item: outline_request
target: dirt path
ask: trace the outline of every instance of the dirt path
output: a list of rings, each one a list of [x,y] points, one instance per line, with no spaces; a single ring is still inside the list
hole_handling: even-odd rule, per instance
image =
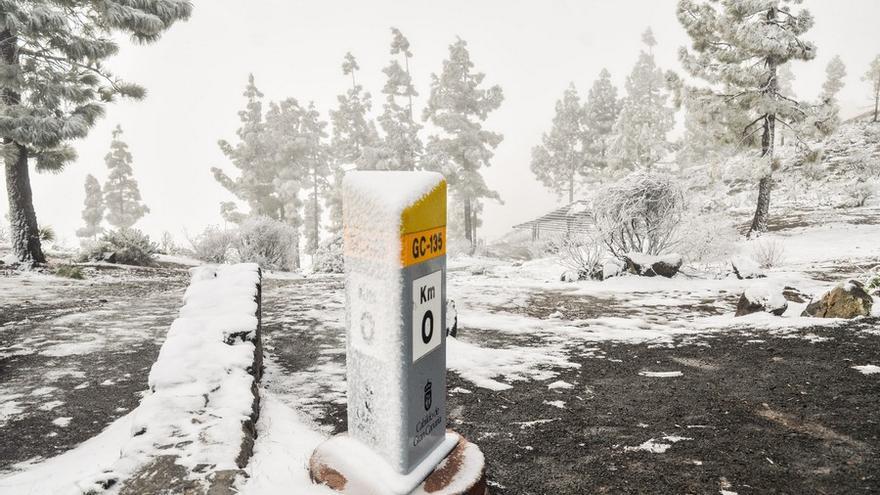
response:
[[[176,316],[188,276],[184,270],[155,270],[90,271],[87,281],[75,281],[37,275],[0,277],[0,383],[0,470],[6,470],[18,463],[56,455],[99,433],[105,426],[135,407],[147,385],[148,373],[171,322]]]

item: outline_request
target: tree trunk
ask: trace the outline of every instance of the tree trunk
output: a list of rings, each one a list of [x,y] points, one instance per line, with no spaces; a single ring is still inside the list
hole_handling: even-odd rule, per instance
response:
[[[773,177],[772,177],[774,166],[773,161],[775,121],[775,115],[772,114],[765,117],[764,130],[762,138],[762,158],[770,160],[770,167],[766,175],[761,178],[759,182],[759,190],[756,210],[749,231],[748,236],[759,235],[767,231],[769,212],[770,200],[773,184]]]
[[[768,113],[764,119],[762,139],[762,159],[769,160],[769,167],[767,173],[760,179],[757,204],[754,216],[748,234],[750,238],[754,235],[759,235],[767,231],[771,191],[773,186],[773,179],[772,175],[774,170],[775,123],[776,117],[775,113]],[[777,72],[778,62],[771,57],[766,61],[769,71],[769,78],[763,91],[765,95],[769,95],[773,100],[778,99],[779,91]],[[776,8],[771,8],[767,16],[769,24],[776,21]]]
[[[32,199],[32,192],[29,180],[28,159],[28,152],[26,148],[16,143],[17,156],[5,158],[5,175],[9,205],[9,215],[11,223],[11,232],[12,250],[17,259],[22,262],[45,263],[45,257],[42,251],[38,226]]]
[[[3,136],[3,144],[14,147],[16,151],[5,158],[5,175],[9,206],[9,214],[11,226],[11,237],[13,254],[19,261],[31,263],[45,263],[45,257],[41,248],[38,225],[33,204],[28,165],[28,149],[21,144],[14,142],[12,138]],[[4,63],[10,66],[18,66],[17,38],[6,29],[0,32],[0,54]],[[20,94],[7,88],[2,90],[2,100],[7,105],[19,105],[21,98]]]
[[[311,254],[314,254],[317,250],[319,242],[319,211],[317,175],[317,170],[315,167],[313,170],[313,240],[311,248]]]

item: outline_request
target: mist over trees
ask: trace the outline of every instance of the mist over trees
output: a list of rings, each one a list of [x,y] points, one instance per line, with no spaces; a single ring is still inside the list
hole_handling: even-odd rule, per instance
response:
[[[110,35],[116,33],[125,34],[142,43],[155,42],[172,25],[189,17],[193,6],[187,0],[144,0],[136,2],[71,0],[67,1],[19,0],[0,5],[0,95],[4,118],[0,120],[0,135],[3,145],[13,255],[20,261],[28,263],[45,263],[30,182],[29,167],[32,162],[37,171],[59,172],[76,157],[70,141],[84,137],[103,114],[105,105],[119,97],[142,98],[146,92],[141,87],[124,81],[110,71],[103,62],[118,52],[118,45]]]
[[[871,63],[867,71],[863,76],[863,80],[869,83],[872,89],[872,95],[874,103],[873,122],[878,122],[878,112],[880,112],[880,54],[878,54]]]

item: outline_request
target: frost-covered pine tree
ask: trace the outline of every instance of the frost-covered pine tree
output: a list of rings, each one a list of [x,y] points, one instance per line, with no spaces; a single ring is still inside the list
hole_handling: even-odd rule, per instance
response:
[[[278,157],[284,155],[275,152],[267,141],[268,132],[264,120],[262,102],[263,95],[255,85],[254,76],[250,74],[244,94],[247,101],[246,107],[238,113],[241,125],[236,132],[239,140],[234,144],[222,139],[218,143],[221,150],[239,172],[237,177],[232,178],[221,169],[216,167],[211,168],[214,177],[221,185],[247,204],[251,215],[265,216],[277,220],[295,224],[299,217],[296,207],[292,208],[285,204],[290,201],[291,194],[283,195],[282,182],[288,182],[281,178]],[[226,219],[237,223],[243,219],[244,215],[238,211],[234,202],[221,203],[221,211]]]
[[[846,75],[846,67],[839,55],[835,55],[829,62],[826,68],[826,79],[823,85],[822,99],[832,100],[836,100],[838,94],[845,84],[843,81]]]
[[[76,235],[81,238],[88,239],[94,239],[99,234],[103,232],[101,224],[104,218],[105,208],[104,200],[100,184],[96,178],[89,173],[86,177],[84,186],[85,192],[84,207],[81,215],[85,225],[76,231]]]
[[[342,65],[343,75],[351,75],[351,87],[346,93],[337,96],[338,107],[330,112],[332,127],[332,137],[331,144],[333,164],[333,181],[327,201],[331,222],[328,230],[334,233],[339,231],[342,226],[341,182],[345,166],[355,165],[361,168],[372,168],[366,165],[369,160],[368,156],[374,156],[379,139],[375,124],[368,116],[372,106],[371,95],[358,84],[355,75],[359,68],[356,59],[351,53],[347,53]]]
[[[871,86],[874,103],[874,109],[873,122],[878,122],[878,111],[880,111],[880,55],[877,55],[871,63],[868,70],[863,76],[863,80],[868,82]]]
[[[817,134],[821,136],[827,136],[834,132],[840,125],[840,107],[837,96],[844,85],[843,79],[846,75],[846,68],[840,57],[836,55],[829,62],[826,67],[826,79],[823,84],[818,103],[811,108],[808,117],[805,121],[801,132],[805,134]]]
[[[565,91],[562,98],[556,102],[555,113],[550,131],[542,135],[542,144],[534,147],[532,151],[531,169],[540,182],[560,197],[567,195],[569,204],[574,201],[576,182],[582,172],[586,159],[585,111],[573,82]]]
[[[103,188],[103,196],[107,211],[107,221],[116,228],[129,228],[151,210],[142,202],[137,181],[133,178],[132,156],[126,143],[121,139],[122,133],[122,127],[117,125],[112,134],[111,149],[105,157],[105,163],[110,172]]]
[[[813,26],[813,18],[807,9],[793,10],[791,6],[800,4],[801,0],[719,0],[715,1],[679,0],[677,11],[679,20],[692,40],[692,52],[682,47],[680,57],[685,68],[691,74],[708,82],[707,94],[748,111],[752,121],[741,131],[746,138],[761,132],[761,165],[757,206],[749,231],[750,235],[766,232],[774,173],[779,164],[774,158],[774,144],[777,121],[789,126],[805,115],[803,105],[781,93],[778,82],[778,67],[792,60],[808,60],[815,57],[815,45],[801,38]]]
[[[44,263],[29,177],[29,163],[33,161],[38,171],[59,171],[76,157],[69,141],[84,137],[103,112],[103,105],[119,96],[139,98],[145,96],[143,88],[122,81],[109,71],[103,62],[119,51],[112,33],[126,34],[143,43],[156,41],[175,22],[190,17],[191,3],[185,0],[143,0],[139,1],[107,0],[97,2],[89,0],[7,0],[0,2],[0,116],[0,129],[11,225],[11,246],[16,258],[24,262]]]
[[[667,135],[674,125],[674,109],[668,105],[669,94],[663,72],[657,67],[653,53],[653,47],[657,44],[649,28],[643,35],[642,40],[649,49],[640,53],[639,58],[625,84],[627,94],[623,101],[621,110],[614,126],[614,136],[609,153],[615,168],[620,169],[650,168],[661,159],[669,149]]]
[[[590,176],[594,176],[608,168],[608,153],[614,125],[620,113],[620,102],[617,96],[617,89],[611,81],[611,74],[603,68],[590,90],[585,105],[585,126],[587,135],[586,142],[588,147],[586,160],[587,166],[583,172]]]
[[[450,215],[459,215],[463,222],[465,239],[475,246],[480,200],[484,198],[500,199],[499,194],[489,188],[482,177],[481,168],[490,166],[494,150],[503,139],[503,135],[483,129],[482,123],[491,111],[498,109],[504,98],[501,86],[481,87],[485,74],[473,71],[474,66],[464,40],[459,39],[449,46],[449,58],[443,61],[443,68],[440,74],[432,74],[430,95],[422,119],[430,122],[442,132],[430,137],[428,142],[429,168],[443,172],[453,193],[461,206],[462,211]]]
[[[390,51],[391,55],[396,56],[383,70],[387,79],[382,91],[386,96],[383,113],[377,118],[385,136],[381,146],[370,167],[389,170],[413,170],[418,167],[418,162],[423,150],[423,145],[419,136],[421,125],[413,118],[413,97],[419,96],[412,83],[409,64],[411,56],[409,40],[396,28],[392,27],[392,41]]]

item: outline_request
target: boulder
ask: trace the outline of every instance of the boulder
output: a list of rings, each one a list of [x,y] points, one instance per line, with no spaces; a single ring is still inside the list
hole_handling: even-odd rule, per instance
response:
[[[874,299],[866,292],[862,283],[855,280],[851,280],[837,286],[826,294],[818,301],[810,303],[801,316],[810,316],[824,318],[842,318],[849,319],[861,316],[870,316]]]
[[[602,268],[601,279],[604,280],[617,276],[624,272],[625,268],[625,264],[616,258],[612,258],[607,260],[603,263]]]
[[[736,258],[731,260],[731,264],[733,272],[738,279],[748,279],[765,278],[766,276],[761,269],[758,263],[748,258]]]
[[[652,277],[657,276],[671,278],[676,275],[683,263],[683,259],[680,255],[674,254],[663,256],[654,256],[637,253],[629,253],[622,258],[628,271],[636,275]]]
[[[748,289],[741,295],[737,305],[735,316],[738,317],[760,312],[766,312],[780,317],[788,308],[788,302],[780,291],[766,288],[767,287],[753,287]]]
[[[579,276],[577,272],[573,270],[565,270],[560,277],[560,281],[565,282],[574,282],[579,280]]]

